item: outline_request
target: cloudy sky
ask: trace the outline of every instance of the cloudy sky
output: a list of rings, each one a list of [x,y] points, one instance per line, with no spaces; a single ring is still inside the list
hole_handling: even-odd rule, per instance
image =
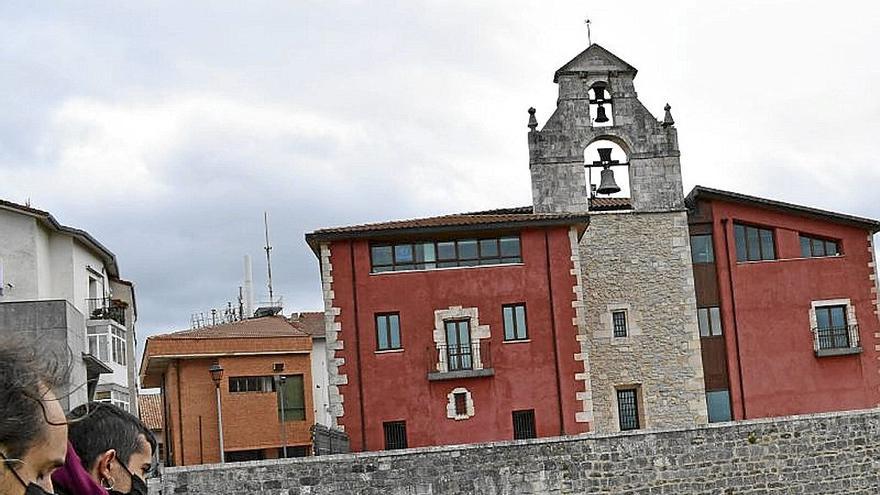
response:
[[[880,219],[880,169],[873,162],[880,153],[880,65],[875,51],[880,44],[880,7],[853,1],[850,8],[830,8],[827,1],[441,1],[344,1],[316,0],[236,1],[46,2],[3,0],[0,11],[0,197],[50,211],[63,223],[87,230],[117,254],[123,275],[137,284],[140,336],[189,327],[191,313],[221,306],[238,296],[244,254],[254,255],[258,298],[265,298],[261,213],[270,212],[276,292],[284,295],[287,312],[322,308],[317,263],[302,237],[315,228],[531,203],[526,142],[527,107],[536,106],[541,125],[555,108],[554,71],[587,46],[584,17],[592,18],[594,40],[640,69],[636,82],[640,98],[659,118],[668,100],[679,130],[685,188],[700,184]]]

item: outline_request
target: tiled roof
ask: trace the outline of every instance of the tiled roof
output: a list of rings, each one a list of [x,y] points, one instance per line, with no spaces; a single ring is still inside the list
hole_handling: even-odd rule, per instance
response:
[[[632,209],[631,198],[603,197],[590,198],[590,210],[595,211],[603,211]]]
[[[714,199],[732,202],[749,204],[761,207],[780,210],[799,215],[840,223],[851,225],[867,229],[874,233],[880,231],[880,221],[846,214],[833,212],[800,205],[727,191],[700,186],[696,186],[688,195],[685,201],[689,207],[693,207],[698,199]]]
[[[266,316],[268,317],[255,318],[224,324],[187,330],[166,334],[152,336],[148,339],[155,340],[198,339],[249,338],[280,337],[288,337],[307,336],[306,332],[292,324],[285,318],[281,316]]]
[[[291,322],[294,326],[314,337],[324,337],[325,333],[325,327],[324,312],[303,312],[293,315],[292,314]]]
[[[160,430],[164,429],[164,419],[162,407],[162,399],[160,394],[138,394],[138,409],[141,421],[151,430]]]

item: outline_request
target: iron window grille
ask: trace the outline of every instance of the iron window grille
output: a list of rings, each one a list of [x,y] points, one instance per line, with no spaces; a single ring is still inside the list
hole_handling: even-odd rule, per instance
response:
[[[612,313],[613,333],[614,337],[626,337],[628,333],[627,319],[626,312],[627,311],[621,310],[617,311],[613,311]]]
[[[536,434],[534,410],[521,410],[517,411],[513,411],[512,416],[514,435],[514,440],[536,438]]]
[[[399,313],[376,314],[377,350],[383,350],[402,349],[400,329],[400,320]]]
[[[640,428],[638,401],[637,398],[637,389],[618,389],[617,393],[619,420],[619,426],[621,431],[635,430]]]
[[[504,236],[506,237],[475,239],[465,239],[387,244],[371,244],[371,273],[395,271],[424,270],[441,268],[522,263],[520,236]]]
[[[528,339],[526,311],[525,303],[502,305],[504,329],[504,341],[524,340]]]
[[[698,324],[701,337],[719,336],[723,334],[722,324],[719,307],[708,307],[704,308],[698,308]]]
[[[385,450],[403,449],[407,448],[406,421],[393,421],[391,422],[384,422],[383,426],[385,442]]]
[[[467,394],[462,392],[454,393],[454,403],[456,417],[457,416],[467,415]]]
[[[700,235],[694,235],[690,236],[691,245],[692,261],[694,263],[714,263],[714,253],[712,241],[712,236],[709,234],[702,234]]]
[[[839,245],[837,241],[829,240],[801,234],[800,237],[801,252],[803,257],[815,257],[836,256],[840,255]]]
[[[739,224],[734,224],[734,228],[737,257],[737,261],[741,262],[748,261],[759,261],[776,259],[775,250],[775,242],[773,230],[769,229]]]
[[[843,305],[815,307],[817,326],[813,329],[814,337],[814,351],[833,349],[842,349],[858,347],[860,344],[858,330],[858,326],[847,321],[847,306]]]

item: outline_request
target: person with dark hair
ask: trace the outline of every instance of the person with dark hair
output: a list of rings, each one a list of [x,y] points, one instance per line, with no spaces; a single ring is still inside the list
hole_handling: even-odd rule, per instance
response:
[[[0,337],[0,495],[41,495],[53,493],[51,474],[64,464],[67,444],[67,426],[63,410],[53,390],[65,384],[70,371],[57,356],[35,343],[7,337]]]
[[[152,432],[136,417],[122,409],[107,403],[91,402],[74,409],[69,415],[69,445],[66,465],[52,476],[59,495],[126,494],[147,495],[146,480],[154,465],[153,455],[158,445]]]

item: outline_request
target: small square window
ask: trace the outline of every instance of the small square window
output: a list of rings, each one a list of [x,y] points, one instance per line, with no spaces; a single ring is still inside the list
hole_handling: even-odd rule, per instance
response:
[[[626,312],[625,310],[612,311],[613,333],[614,337],[626,337],[628,334],[628,330]]]
[[[714,263],[714,254],[711,235],[692,235],[690,238],[691,242],[692,260],[693,263]]]
[[[525,439],[536,438],[536,434],[534,410],[529,410],[513,411],[512,416],[514,432],[514,439]]]
[[[400,330],[400,318],[398,313],[390,313],[386,314],[376,314],[377,345],[377,350],[389,350],[402,348]]]
[[[385,449],[387,450],[402,449],[407,448],[408,442],[407,443],[406,425],[405,421],[394,421],[390,422],[384,422],[383,426],[385,441]]]
[[[705,308],[698,308],[698,324],[701,337],[719,336],[723,334],[723,332],[719,307],[709,307]]]

